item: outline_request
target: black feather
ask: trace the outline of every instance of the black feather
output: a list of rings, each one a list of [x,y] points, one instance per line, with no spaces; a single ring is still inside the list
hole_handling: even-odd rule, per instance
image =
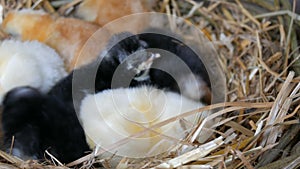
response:
[[[14,135],[14,142],[13,147],[17,156],[26,156],[38,159],[44,159],[45,150],[47,150],[63,163],[67,163],[77,159],[78,158],[83,156],[89,149],[85,139],[85,134],[78,120],[75,112],[65,107],[64,103],[54,97],[42,94],[35,89],[28,87],[20,87],[10,91],[4,98],[3,107],[2,123],[4,134],[4,141],[8,151]]]

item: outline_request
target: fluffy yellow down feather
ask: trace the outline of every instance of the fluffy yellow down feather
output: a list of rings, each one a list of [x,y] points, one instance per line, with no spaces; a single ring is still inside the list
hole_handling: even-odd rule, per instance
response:
[[[24,42],[13,40],[6,40],[0,43],[0,101],[2,101],[4,94],[11,89],[16,87],[23,86],[29,86],[37,88],[42,92],[46,93],[50,90],[53,85],[62,78],[67,75],[66,70],[65,72],[63,61],[57,53],[51,48],[37,41],[28,41]]]
[[[176,93],[160,90],[153,87],[141,86],[143,87],[131,88],[124,88],[108,90],[102,92],[95,95],[88,95],[82,102],[81,109],[79,116],[86,134],[89,144],[93,149],[97,145],[113,153],[117,152],[117,155],[135,158],[147,157],[156,155],[168,150],[186,135],[189,130],[198,119],[196,115],[190,116],[184,119],[173,122],[166,125],[144,133],[144,135],[134,138],[130,138],[127,143],[115,149],[109,150],[110,146],[117,142],[154,125],[165,120],[185,112],[197,109],[205,105],[204,104],[186,98]],[[207,116],[207,113],[201,114],[201,118]]]

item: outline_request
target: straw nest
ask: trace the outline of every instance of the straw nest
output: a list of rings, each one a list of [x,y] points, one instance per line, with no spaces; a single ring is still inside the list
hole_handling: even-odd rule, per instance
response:
[[[300,129],[299,120],[300,78],[296,76],[300,75],[300,64],[297,32],[300,28],[300,16],[292,12],[294,8],[287,0],[268,0],[264,1],[252,0],[234,0],[230,1],[218,0],[206,1],[198,3],[192,0],[177,1],[173,0],[158,1],[154,10],[183,17],[201,29],[212,42],[219,53],[219,60],[227,80],[227,102],[223,104],[216,104],[193,111],[195,112],[225,107],[208,118],[221,117],[220,122],[216,126],[214,133],[206,143],[200,144],[180,155],[175,152],[169,152],[157,157],[150,158],[142,161],[137,161],[124,158],[119,164],[118,168],[185,168],[245,168],[249,169],[256,168],[277,168],[297,168],[300,164],[300,141],[299,137]],[[4,16],[9,10],[24,8],[32,8],[37,9],[42,8],[49,13],[67,16],[72,15],[72,10],[83,0],[0,0],[4,10]],[[42,164],[32,160],[23,161],[1,151],[0,156],[0,168],[60,168],[73,167],[80,163],[82,168],[87,168],[93,163],[101,162],[104,166],[108,167],[107,159],[100,159],[85,157],[70,164],[62,165],[53,158]],[[4,33],[0,33],[2,39],[8,37]],[[190,135],[197,135],[196,131]],[[190,141],[190,136],[185,141]]]

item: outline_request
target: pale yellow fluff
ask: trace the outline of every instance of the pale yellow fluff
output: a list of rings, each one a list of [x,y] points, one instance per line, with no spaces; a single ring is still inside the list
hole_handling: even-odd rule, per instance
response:
[[[65,72],[63,61],[55,51],[49,47],[36,41],[28,41],[24,42],[13,40],[4,40],[0,45],[0,101],[2,101],[4,94],[11,89],[15,87],[22,86],[31,86],[37,88],[44,93],[48,92],[55,83],[59,80],[67,75],[66,70]]]
[[[105,149],[107,149],[113,144],[131,135],[150,127],[155,124],[185,112],[193,110],[203,106],[203,104],[186,98],[176,93],[160,90],[152,87],[142,86],[144,87],[132,88],[123,88],[104,91],[95,95],[89,95],[82,101],[81,110],[79,114],[79,117],[82,122],[83,127],[87,135],[89,143],[92,149],[97,145]],[[129,157],[144,157],[156,155],[168,150],[171,146],[176,144],[178,140],[184,138],[189,130],[197,120],[196,115],[187,117],[183,120],[177,120],[162,127],[157,128],[152,131],[148,131],[143,135],[137,138],[131,138],[129,142],[119,148],[111,150],[112,153],[117,152],[117,155]],[[204,112],[203,116],[207,116]]]

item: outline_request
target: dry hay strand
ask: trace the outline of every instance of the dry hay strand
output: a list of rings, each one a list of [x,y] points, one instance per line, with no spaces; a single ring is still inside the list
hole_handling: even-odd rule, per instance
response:
[[[123,158],[117,168],[180,168],[184,169],[191,168],[245,168],[249,169],[256,168],[262,169],[267,168],[275,169],[284,168],[297,168],[300,163],[299,136],[300,130],[299,119],[300,81],[299,50],[297,32],[299,30],[300,16],[293,12],[296,9],[285,0],[268,0],[264,1],[252,0],[241,0],[225,1],[217,0],[198,2],[191,0],[178,1],[172,0],[159,1],[155,10],[161,12],[182,17],[199,28],[215,46],[219,54],[218,58],[227,80],[227,98],[228,102],[207,106],[200,109],[182,114],[178,118],[208,110],[223,108],[210,116],[195,126],[195,131],[183,141],[194,145],[185,147],[185,151],[181,152],[174,150],[155,157],[142,160],[138,160]],[[109,168],[109,159],[96,158],[105,151],[98,150],[69,164],[62,166],[55,160],[47,161],[44,165],[32,160],[23,161],[0,151],[1,160],[0,167],[7,168],[40,168],[73,167],[81,163],[83,168],[91,167],[93,163],[100,163]],[[66,0],[6,0],[1,0],[5,16],[7,12],[14,9],[26,8],[43,9],[52,14],[68,16],[72,15],[72,11],[81,0],[74,1]],[[200,129],[209,130],[215,132],[208,141],[202,144],[198,143],[192,139],[196,137]],[[132,136],[136,137],[148,131],[172,122],[177,119],[171,118]],[[222,119],[210,129],[202,128],[204,122],[217,117]],[[128,140],[124,139],[112,146],[117,147]],[[2,38],[6,37],[1,33]]]

